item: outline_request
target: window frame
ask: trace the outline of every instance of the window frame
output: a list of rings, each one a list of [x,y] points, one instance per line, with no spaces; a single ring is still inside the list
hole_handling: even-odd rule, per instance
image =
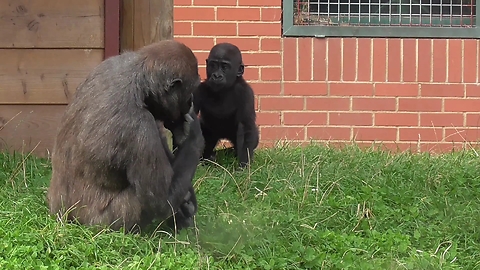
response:
[[[294,25],[294,0],[283,0],[282,3],[282,33],[284,37],[315,37],[319,38],[330,37],[363,37],[404,38],[475,38],[480,38],[480,20],[475,17],[475,27],[465,28],[467,27],[438,27],[408,26],[332,26],[310,25]],[[476,15],[480,13],[480,5],[476,5]]]

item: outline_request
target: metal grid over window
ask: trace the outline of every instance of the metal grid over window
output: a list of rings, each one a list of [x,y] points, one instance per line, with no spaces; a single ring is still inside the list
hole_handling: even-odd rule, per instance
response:
[[[284,0],[284,35],[298,35],[302,33],[319,36],[396,36],[403,37],[407,36],[416,37],[480,37],[476,19],[476,13],[477,9],[475,0]]]
[[[354,25],[358,25],[413,26],[444,27],[473,27],[475,22],[475,0],[364,0],[305,0],[301,1],[296,1],[294,24],[343,26]]]

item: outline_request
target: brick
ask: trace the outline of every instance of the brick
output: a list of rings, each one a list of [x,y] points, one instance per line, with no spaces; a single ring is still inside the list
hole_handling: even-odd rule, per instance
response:
[[[370,81],[371,75],[371,57],[372,39],[362,38],[358,39],[357,38],[358,46],[358,55],[357,80],[360,81]]]
[[[175,21],[211,21],[215,20],[215,11],[213,7],[195,7],[189,6],[191,7],[175,7],[174,10],[174,15]]]
[[[327,51],[326,53],[327,41],[329,39],[314,39],[313,42],[314,49],[313,50],[313,72],[314,80],[319,81],[323,81],[326,79],[327,67],[326,63],[326,59]]]
[[[248,7],[249,8],[243,7],[235,7],[233,8],[229,7],[218,7],[217,10],[217,20],[220,21],[259,21],[260,19],[260,8]]]
[[[423,126],[427,127],[429,126],[436,127],[463,126],[463,114],[453,113],[421,113],[420,116],[420,125]]]
[[[193,0],[193,5],[196,6],[219,6],[219,1],[217,0]],[[222,0],[221,2],[221,6],[234,6],[237,4],[237,0]]]
[[[376,83],[375,86],[375,95],[378,96],[404,97],[416,97],[418,96],[419,88],[417,84],[409,84],[389,83]]]
[[[264,21],[278,21],[280,22],[282,18],[282,9],[280,8],[261,8],[261,20]]]
[[[402,141],[418,141],[422,142],[431,141],[441,141],[443,137],[441,128],[416,128],[400,127],[399,130],[399,140]]]
[[[183,43],[193,50],[208,50],[208,51],[213,47],[214,43],[214,39],[212,38],[191,37],[174,37],[175,40]],[[201,64],[205,64],[204,59],[199,63]]]
[[[341,79],[342,66],[342,62],[341,56],[342,52],[341,48],[342,44],[342,39],[340,38],[329,38],[328,41],[328,67],[327,71],[328,75],[328,80],[331,81],[340,81]]]
[[[433,82],[446,82],[446,73],[447,61],[446,54],[447,56],[446,45],[446,39],[434,39],[433,42]]]
[[[398,111],[402,111],[423,112],[440,112],[442,109],[442,101],[441,99],[429,98],[405,98],[401,97],[398,101]]]
[[[258,67],[246,66],[245,69],[244,75],[244,79],[248,81],[254,81],[259,80],[260,76],[259,78],[260,69]]]
[[[407,82],[415,82],[416,80],[417,67],[416,60],[417,56],[416,55],[416,47],[417,47],[415,39],[403,39],[403,76],[402,81]]]
[[[350,107],[350,98],[346,97],[339,98],[325,97],[319,97],[317,98],[307,98],[306,101],[306,110],[319,111],[349,111]]]
[[[237,30],[236,23],[209,22],[194,22],[193,25],[193,35],[198,36],[233,36],[237,35]]]
[[[260,79],[263,81],[281,81],[282,77],[282,69],[278,67],[266,67],[260,69],[261,74]]]
[[[303,110],[304,104],[304,99],[302,98],[290,97],[262,97],[261,100],[261,110],[264,111],[273,111],[294,110]]]
[[[351,129],[346,127],[307,127],[307,138],[311,139],[322,140],[342,140],[346,141],[351,139]]]
[[[461,39],[449,39],[448,42],[448,82],[457,83],[462,82],[462,72],[463,68],[462,57],[462,53],[463,47]],[[466,56],[469,57],[471,56]]]
[[[464,56],[465,56],[463,60],[464,61],[463,70],[463,82],[468,83],[476,82],[477,80],[477,58],[478,60],[477,51],[477,40],[475,39],[466,39],[462,41],[464,42],[463,46]]]
[[[238,5],[241,6],[257,6],[268,7],[266,6],[273,7],[281,7],[282,3],[282,0],[264,0],[260,1],[256,0],[238,0]]]
[[[418,122],[419,118],[418,113],[401,113],[395,112],[397,113],[375,113],[375,117],[374,125],[377,126],[418,126]]]
[[[356,46],[357,48],[356,42],[357,38],[344,38],[342,39],[343,43],[343,62],[342,69],[343,67],[342,76],[342,81],[355,81],[356,77]]]
[[[281,56],[279,53],[261,52],[244,52],[246,53],[242,53],[243,60],[245,64],[245,65],[264,66],[280,66],[281,64]]]
[[[354,127],[353,130],[353,136],[354,140],[363,141],[395,141],[396,139],[397,133],[397,129],[395,128],[370,127],[367,128],[365,127]]]
[[[373,94],[373,84],[367,83],[331,83],[329,84],[330,90],[330,95],[333,96],[372,96]]]
[[[241,23],[242,22],[238,23],[238,35],[241,36],[270,36],[279,37],[282,35],[281,30],[281,23],[273,23],[255,22]]]
[[[260,41],[260,49],[263,51],[281,51],[281,39],[279,38],[262,38]]]
[[[256,113],[256,121],[257,125],[264,126],[269,126],[280,125],[281,123],[281,116],[279,112],[260,112]]]
[[[466,96],[467,98],[472,97],[480,97],[480,85],[477,84],[473,85],[467,84],[466,87]]]
[[[188,6],[192,5],[192,0],[174,0],[174,4],[175,8],[178,6]]]
[[[373,39],[373,81],[379,82],[383,82],[386,81],[386,71],[387,67],[386,58],[386,44],[387,40],[384,38],[377,38]]]
[[[298,58],[299,72],[298,76],[300,81],[310,81],[312,77],[311,75],[312,73],[312,65],[313,67],[312,58],[312,39],[310,38],[299,38],[298,41]]]
[[[176,22],[175,20],[173,29],[174,31],[174,36],[181,35],[191,35],[192,33],[192,23],[190,22]]]
[[[250,83],[250,85],[254,91],[255,95],[280,95],[281,91],[281,84],[279,83],[272,83],[263,82],[259,83]]]
[[[195,51],[195,50],[193,51],[196,57],[199,64],[200,65],[205,65],[206,62],[205,61],[208,57],[209,52],[207,51]]]
[[[480,99],[475,99],[471,98],[473,99],[445,99],[444,104],[445,112],[478,112],[478,111],[480,107]]]
[[[355,97],[352,101],[352,110],[357,111],[395,111],[396,107],[396,99],[392,97],[390,98],[367,97]]]
[[[420,147],[419,151],[423,152],[436,153],[440,153],[451,152],[455,150],[459,150],[463,148],[462,143],[458,143],[458,142],[454,144],[451,142],[427,142],[421,144]]]
[[[284,112],[283,114],[284,124],[287,125],[307,125],[305,126],[326,125],[327,123],[327,113],[325,112]]]
[[[477,143],[480,138],[480,133],[478,129],[479,128],[446,128],[445,131],[445,141],[450,142],[472,142]]]
[[[430,39],[418,39],[418,68],[417,66],[418,74],[418,81],[421,82],[429,82],[431,81],[432,63],[432,52],[431,48],[432,40]]]
[[[291,83],[288,82],[284,83],[284,95],[303,96],[322,96],[327,95],[327,84],[322,82],[304,83]]]
[[[294,38],[285,38],[283,42],[284,42],[283,58],[283,68],[284,68],[283,72],[284,80],[287,81],[294,81],[296,80],[297,72],[297,52],[296,39]]]
[[[305,138],[305,128],[303,127],[260,127],[260,134],[261,140],[304,140]]]
[[[467,113],[466,116],[466,126],[473,127],[480,127],[480,113],[479,115],[476,111],[475,113]]]
[[[351,125],[366,126],[370,126],[373,124],[373,120],[372,113],[367,113],[347,112],[330,112],[329,115],[329,125]]]
[[[421,84],[420,89],[421,87],[421,96],[426,97],[463,97],[464,95],[464,86],[460,84]]]
[[[401,47],[401,39],[396,38],[392,38],[387,40],[388,44],[388,81],[391,82],[400,82],[401,78],[402,67],[401,66],[401,54],[402,56]]]
[[[242,52],[247,51],[258,51],[259,49],[259,38],[245,38],[233,37],[229,37],[227,38],[216,38],[216,44],[221,43],[231,43],[237,46]]]

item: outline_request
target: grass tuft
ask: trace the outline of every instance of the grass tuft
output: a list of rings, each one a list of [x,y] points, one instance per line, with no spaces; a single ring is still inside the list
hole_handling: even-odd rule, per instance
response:
[[[236,170],[237,162],[229,150],[218,154],[217,162],[200,166],[197,172],[195,186],[199,203],[199,212],[195,219],[195,227],[176,235],[161,231],[139,235],[125,235],[119,232],[95,229],[64,222],[48,214],[45,198],[51,172],[50,161],[31,156],[0,154],[0,269],[65,269],[70,268],[93,269],[390,269],[480,269],[480,164],[477,154],[473,149],[439,155],[403,153],[397,154],[372,148],[366,149],[351,145],[340,148],[316,145],[301,148],[283,147],[258,150],[252,167],[244,170]]]

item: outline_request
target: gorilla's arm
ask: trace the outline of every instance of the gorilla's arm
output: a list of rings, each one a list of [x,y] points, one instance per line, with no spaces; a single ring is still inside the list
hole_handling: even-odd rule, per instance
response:
[[[200,122],[193,109],[189,113],[188,121],[189,127],[187,131],[187,136],[183,143],[179,145],[175,153],[175,157],[172,166],[174,173],[174,179],[171,188],[175,190],[177,185],[183,188],[182,183],[189,183],[189,188],[190,193],[194,193],[191,183],[196,171],[199,159],[204,148],[204,141],[200,126]],[[170,198],[171,202],[179,202],[180,204],[184,201],[184,197],[180,198],[174,196]],[[178,134],[178,132],[173,132],[171,133]],[[179,128],[184,128],[180,126]]]
[[[254,96],[252,88],[246,83],[240,83],[235,87],[239,87],[243,96],[242,102],[239,119],[239,124],[237,132],[237,140],[239,146],[238,157],[240,162],[240,166],[242,167],[251,162],[253,158],[253,152],[259,143],[258,128],[256,124],[256,117],[254,105]]]
[[[127,176],[129,183],[133,186],[139,201],[151,211],[158,213],[162,216],[166,216],[171,210],[167,202],[167,197],[174,210],[179,209],[185,195],[188,191],[191,184],[191,178],[187,178],[183,176],[184,172],[189,172],[196,169],[196,164],[192,163],[185,163],[185,168],[179,168],[170,164],[169,157],[164,147],[163,139],[158,127],[153,117],[147,110],[137,115],[136,123],[135,134],[130,145],[136,150],[131,153],[130,162],[127,167]]]

